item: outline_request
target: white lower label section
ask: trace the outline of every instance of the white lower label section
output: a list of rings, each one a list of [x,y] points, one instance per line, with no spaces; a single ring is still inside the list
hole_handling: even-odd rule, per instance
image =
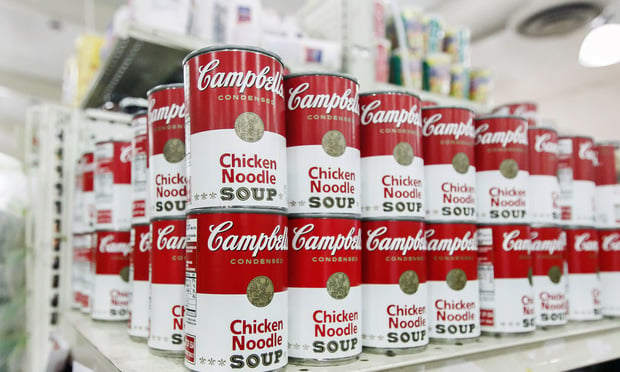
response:
[[[452,340],[465,339],[479,337],[481,332],[480,325],[479,288],[478,280],[468,280],[466,286],[462,289],[458,291],[452,290],[448,285],[446,281],[427,281],[429,296],[429,315],[430,337],[432,339]]]
[[[534,295],[536,322],[536,326],[553,326],[562,325],[567,323],[567,298],[565,290],[566,286],[566,275],[562,275],[559,283],[553,283],[547,275],[538,275],[533,277]]]
[[[617,317],[620,316],[620,292],[618,289],[618,285],[620,282],[620,272],[600,272],[602,313],[606,316],[613,316]]]
[[[110,198],[104,198],[102,202],[98,197],[96,203],[97,216],[96,225],[96,230],[129,230],[131,226],[132,216],[131,184],[116,184],[111,186],[112,194]],[[102,222],[101,215],[105,216]]]
[[[601,303],[601,299],[600,294],[601,290],[599,278],[597,274],[568,274],[568,298],[569,320],[596,320],[602,318]]]
[[[401,290],[398,284],[385,285],[373,284],[362,284],[363,315],[362,336],[362,346],[380,348],[413,348],[427,345],[429,341],[428,328],[428,302],[427,284],[421,283],[415,294],[407,295]]]
[[[149,189],[150,218],[171,217],[181,217],[185,216],[187,197],[187,189],[186,166],[185,161],[182,160],[176,163],[170,163],[165,159],[163,154],[158,154],[150,157],[149,171],[150,175]]]
[[[426,165],[424,168],[426,219],[436,221],[469,221],[474,222],[476,218],[476,172],[475,167],[469,166],[467,172],[463,174],[458,173],[451,164],[443,164],[441,165]]]
[[[130,286],[128,282],[123,281],[119,275],[95,275],[93,282],[93,291],[91,299],[91,317],[96,320],[127,320],[129,317],[129,309],[128,311],[130,292]]]
[[[224,129],[201,132],[191,135],[191,150],[195,165],[191,170],[191,200],[189,208],[193,209],[211,207],[250,207],[287,208],[287,175],[286,142],[284,137],[278,134],[265,131],[259,141],[252,143],[242,141],[235,133],[234,129]]]
[[[566,221],[571,224],[592,226],[595,222],[595,200],[596,188],[594,182],[577,180],[572,180],[571,187],[562,189],[560,200],[560,204],[562,211],[562,220]]]
[[[529,173],[527,171],[519,170],[516,176],[511,179],[506,178],[498,171],[484,171],[478,172],[476,178],[478,223],[522,223],[527,222],[527,194]]]
[[[620,185],[605,185],[596,187],[596,194],[595,198],[596,202],[596,226],[599,228],[615,228],[620,222]]]
[[[533,289],[529,283],[527,278],[519,278],[513,279],[502,278],[498,279],[494,279],[493,291],[489,291],[481,287],[480,297],[481,321],[482,330],[486,332],[515,333],[531,332],[535,330],[535,317]]]
[[[184,285],[164,284],[151,284],[150,305],[150,328],[148,342],[148,346],[153,349],[169,351],[177,351],[182,354],[184,350],[183,325],[185,293]]]
[[[95,192],[82,192],[82,201],[83,211],[81,212],[84,219],[83,223],[86,227],[87,232],[95,228],[95,223]]]
[[[147,281],[132,281],[132,289],[130,307],[130,324],[128,332],[131,336],[139,337],[148,338],[149,326],[149,305],[150,283]]]
[[[411,165],[403,166],[397,163],[392,155],[387,156],[378,156],[361,158],[362,190],[362,218],[384,218],[391,217],[424,218],[425,214],[424,201],[424,164],[421,158],[415,157]]]
[[[190,346],[194,351],[192,357],[193,363],[188,360],[186,351],[185,365],[189,368],[196,371],[230,370],[249,371],[261,371],[274,370],[284,367],[288,362],[287,347],[288,341],[287,314],[288,299],[287,292],[277,292],[274,296],[270,304],[261,308],[255,307],[248,302],[246,295],[231,295],[197,294],[195,325],[192,331],[196,334],[190,334],[190,329],[186,330],[188,336],[194,340]]]
[[[288,162],[288,177],[289,183],[288,210],[289,214],[316,213],[336,213],[359,214],[361,210],[361,173],[360,150],[348,146],[341,156],[333,157],[327,154],[320,145],[306,145],[287,148]]]
[[[356,356],[362,352],[361,326],[362,322],[361,312],[362,302],[362,291],[361,286],[351,287],[348,295],[344,299],[338,300],[331,297],[325,288],[289,288],[289,357],[318,360],[334,360]]]
[[[89,261],[84,268],[82,293],[84,297],[85,303],[82,304],[81,310],[83,313],[90,314],[91,310],[92,303],[93,281],[94,276],[93,271],[93,266]]]
[[[527,216],[531,223],[539,223],[543,224],[550,223],[557,223],[560,219],[559,192],[559,184],[556,176],[538,175],[529,175],[527,195]]]

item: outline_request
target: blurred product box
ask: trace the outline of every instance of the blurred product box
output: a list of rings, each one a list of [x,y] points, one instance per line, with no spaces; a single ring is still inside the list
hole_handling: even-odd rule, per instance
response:
[[[132,0],[129,2],[130,16],[131,20],[142,25],[154,28],[160,30],[180,34],[187,34],[190,23],[190,13],[192,9],[192,0]]]
[[[262,47],[266,49],[274,52],[282,58],[285,64],[294,70],[295,66],[303,66],[307,68],[314,65],[318,70],[324,70],[339,71],[342,66],[342,49],[340,43],[331,41],[307,38],[297,38],[285,37],[277,35],[270,35],[264,34],[262,41]]]

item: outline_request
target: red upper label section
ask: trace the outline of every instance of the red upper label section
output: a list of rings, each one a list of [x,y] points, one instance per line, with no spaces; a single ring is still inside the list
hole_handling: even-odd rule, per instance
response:
[[[98,174],[109,173],[113,173],[113,184],[131,184],[131,157],[132,148],[130,142],[102,142],[96,144],[95,157],[95,172]],[[106,149],[110,144],[113,150],[110,157],[109,157]]]
[[[528,171],[528,134],[527,123],[519,118],[509,117],[488,117],[475,120],[476,132],[475,146],[476,166],[476,171],[499,171],[502,161],[509,159],[515,160],[520,170]]]
[[[522,117],[526,119],[529,127],[537,126],[538,115],[538,111],[537,104],[530,102],[525,102],[523,103],[515,103],[502,105],[495,108],[492,112],[495,115],[513,115]]]
[[[617,183],[615,157],[615,149],[613,145],[594,145],[594,151],[596,152],[598,161],[595,165],[595,182],[597,186],[608,185],[614,185]]]
[[[392,155],[397,144],[404,142],[411,145],[414,157],[422,157],[422,134],[420,101],[416,96],[398,93],[382,93],[365,95],[359,98],[360,110],[360,117],[361,157]]]
[[[476,226],[472,224],[427,224],[425,233],[427,242],[428,280],[439,281],[445,281],[448,274],[452,269],[462,269],[466,275],[467,280],[477,280],[477,264],[478,250],[476,236]]]
[[[146,115],[141,115],[132,118],[132,122],[133,136],[132,142],[133,152],[132,157],[141,154],[147,155],[148,149],[148,139],[146,133]]]
[[[600,271],[605,272],[620,272],[620,230],[598,230],[599,241],[600,245],[599,257]]]
[[[185,284],[186,226],[186,219],[180,220],[159,220],[151,222],[152,239],[151,244],[151,283],[156,284]]]
[[[95,260],[96,274],[111,275],[121,275],[121,270],[129,267],[129,256],[131,251],[130,240],[130,231],[118,231],[114,232],[106,231],[98,231],[96,234],[96,239]]]
[[[82,191],[87,192],[94,192],[94,172],[95,168],[94,159],[94,154],[91,152],[82,155],[81,161],[82,173]]]
[[[305,218],[289,219],[289,237],[290,255],[289,286],[293,287],[318,288],[326,288],[327,281],[333,273],[341,272],[346,274],[349,280],[350,286],[357,286],[361,284],[361,224],[359,220],[351,219]]]
[[[543,175],[556,177],[558,169],[558,136],[556,131],[543,128],[530,127],[528,130],[529,162],[530,175]]]
[[[566,256],[568,264],[568,274],[592,274],[596,273],[598,269],[599,253],[599,244],[597,231],[595,229],[584,228],[580,229],[565,229],[567,243],[566,248]]]
[[[362,279],[364,284],[398,284],[401,276],[405,271],[413,270],[417,275],[420,283],[425,283],[427,274],[426,251],[426,239],[424,233],[424,222],[418,221],[364,221],[362,225]]]
[[[265,131],[274,132],[285,136],[283,78],[283,68],[281,63],[272,57],[258,52],[234,50],[218,50],[194,56],[184,64],[185,88],[188,93],[185,101],[191,122],[190,134],[219,129],[234,129],[236,120],[239,115],[248,112],[253,112],[261,118]]]
[[[474,116],[473,112],[465,109],[457,108],[439,108],[429,107],[422,110],[422,124],[424,161],[425,165],[445,164],[452,164],[455,153],[464,153],[468,157],[470,165],[475,166],[474,155],[475,128],[473,122]]]
[[[287,143],[288,147],[306,145],[321,145],[325,133],[332,130],[337,130],[343,134],[348,147],[360,149],[359,120],[358,84],[348,78],[329,75],[309,75],[292,77],[285,80]]]
[[[597,155],[593,148],[593,143],[592,139],[583,137],[560,137],[559,140],[560,145],[559,164],[559,168],[573,168],[573,180],[590,181],[594,182],[595,178],[594,173],[594,167],[598,162]],[[567,153],[563,152],[564,146],[560,143],[570,141],[570,145],[565,147],[572,149],[571,153]]]
[[[165,145],[169,139],[175,138],[185,142],[185,117],[187,113],[184,100],[184,91],[183,87],[177,87],[173,88],[157,90],[148,96],[148,117],[149,137],[148,141],[150,150],[149,156],[162,154]]]
[[[494,271],[494,278],[526,278],[532,265],[532,257],[530,254],[530,233],[528,225],[496,225],[492,226],[480,226],[479,231],[487,229],[491,229],[491,234],[492,240],[490,245],[479,241],[478,247],[480,263],[492,263]]]
[[[141,281],[149,281],[149,264],[151,244],[150,227],[147,223],[144,225],[136,225],[132,226],[133,244],[131,256],[131,263],[133,270],[134,280]]]
[[[557,266],[563,273],[563,266],[566,242],[566,236],[562,229],[558,227],[540,227],[536,228],[532,227],[530,233],[531,244],[530,249],[532,255],[533,267],[533,275],[548,275],[549,269],[553,266]]]

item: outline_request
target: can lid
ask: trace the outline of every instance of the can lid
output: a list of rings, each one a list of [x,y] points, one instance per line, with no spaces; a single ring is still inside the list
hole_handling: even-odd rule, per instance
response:
[[[182,65],[185,65],[188,61],[196,56],[212,52],[221,51],[246,51],[258,53],[266,55],[273,58],[279,62],[284,67],[281,57],[275,53],[262,48],[252,46],[238,45],[218,45],[216,46],[211,46],[197,49],[189,53],[182,61]]]
[[[353,76],[349,74],[337,72],[333,72],[311,71],[305,72],[293,73],[284,76],[284,80],[292,78],[308,76],[331,76],[343,78],[348,79],[359,85],[358,79]]]
[[[469,111],[473,113],[476,111],[468,107],[452,105],[434,105],[432,106],[422,107],[422,111],[428,110],[445,109],[457,109]]]
[[[521,116],[513,115],[497,115],[489,114],[491,115],[486,115],[474,118],[476,119],[474,120],[480,120],[499,119],[516,119],[521,120],[527,122],[527,119]]]
[[[539,105],[534,101],[517,101],[515,102],[510,102],[499,105],[493,108],[493,112],[494,111],[498,109],[510,106],[519,105],[533,105],[537,107]]]
[[[581,135],[561,135],[560,134],[559,139],[584,139],[593,141],[593,137],[589,136]]]
[[[595,146],[611,146],[617,149],[620,149],[620,140],[608,140],[604,141],[599,141],[595,142]]]
[[[560,227],[564,230],[570,230],[585,229],[596,230],[597,228],[596,226],[590,225],[570,224],[570,221],[567,221],[563,220],[558,223],[560,223]]]
[[[528,130],[536,130],[538,129],[542,130],[551,131],[557,134],[558,133],[557,129],[554,128],[550,126],[530,126],[529,125]]]
[[[415,97],[419,100],[423,101],[422,100],[420,96],[412,92],[405,89],[400,89],[394,88],[396,89],[388,90],[381,90],[364,92],[359,94],[359,97],[362,97],[374,95],[381,95],[394,94],[407,95]]]
[[[151,95],[153,93],[157,91],[168,89],[174,89],[183,88],[185,84],[181,83],[172,83],[170,84],[161,84],[153,87],[147,91],[147,97]]]

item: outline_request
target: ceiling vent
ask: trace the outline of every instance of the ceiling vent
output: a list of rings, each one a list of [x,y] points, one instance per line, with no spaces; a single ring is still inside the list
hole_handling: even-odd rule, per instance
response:
[[[516,25],[516,29],[519,34],[529,37],[536,38],[540,38],[565,35],[586,25],[602,13],[604,6],[601,2],[593,1],[582,1],[580,2],[569,2],[557,4],[536,10],[523,18]]]

